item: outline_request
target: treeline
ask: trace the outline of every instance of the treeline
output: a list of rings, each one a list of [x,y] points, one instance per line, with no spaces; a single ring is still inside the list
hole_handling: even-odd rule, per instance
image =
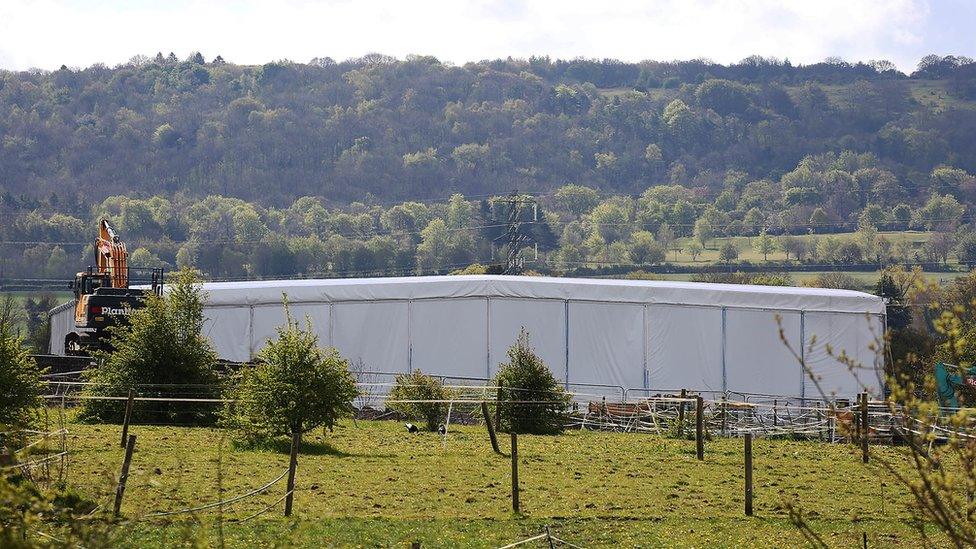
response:
[[[976,200],[976,111],[973,61],[967,58],[928,56],[910,76],[883,62],[851,64],[836,60],[805,66],[755,57],[727,67],[705,61],[623,63],[611,60],[497,60],[453,66],[425,56],[400,60],[378,55],[340,62],[325,58],[302,64],[284,61],[245,67],[196,54],[182,61],[173,56],[137,57],[122,66],[0,73],[0,278],[64,278],[91,261],[89,243],[97,217],[109,216],[130,244],[134,265],[193,265],[219,278],[445,272],[475,263],[498,263],[506,254],[507,195],[514,188],[528,197],[520,214],[535,268],[566,272],[583,267],[658,264],[679,244],[693,259],[720,236],[756,236],[764,258],[777,249],[792,261],[849,264],[862,262],[971,260],[967,210]],[[903,249],[870,231],[912,228],[937,231],[924,248]],[[857,240],[782,238],[778,236],[858,231]],[[734,263],[740,251],[727,242],[718,259]]]
[[[721,192],[727,170],[741,171],[749,180],[778,179],[807,155],[848,150],[877,157],[878,164],[914,188],[940,163],[976,172],[976,71],[970,58],[927,56],[912,75],[901,74],[889,63],[847,63],[836,59],[801,67],[785,61],[753,57],[728,67],[706,61],[625,63],[612,60],[505,59],[454,66],[421,55],[401,60],[379,55],[339,62],[323,57],[306,64],[278,61],[259,66],[241,66],[196,54],[185,60],[159,55],[112,67],[0,73],[0,199],[6,209],[29,209],[46,201],[60,211],[78,214],[111,195],[170,196],[180,192],[200,199],[213,193],[282,208],[301,196],[319,196],[336,203],[445,198],[451,194],[482,195],[512,190],[545,191],[567,183],[585,184],[612,193],[639,194],[649,186],[673,182],[713,196]]]
[[[650,186],[637,196],[606,194],[594,188],[575,184],[561,186],[549,193],[505,195],[471,199],[457,193],[445,201],[409,201],[385,206],[377,202],[355,202],[337,208],[321,197],[305,196],[279,209],[216,194],[200,199],[179,193],[171,197],[134,198],[120,195],[109,197],[82,216],[36,210],[14,215],[1,228],[0,279],[66,278],[92,261],[91,239],[98,219],[109,219],[129,245],[131,266],[172,268],[188,266],[202,270],[208,278],[237,279],[261,277],[394,275],[489,271],[507,261],[511,221],[518,221],[528,267],[537,271],[569,274],[597,269],[640,269],[674,261],[679,250],[691,262],[713,249],[712,262],[737,263],[743,250],[729,237],[751,236],[749,245],[769,268],[825,265],[833,268],[927,262],[947,264],[953,257],[964,263],[976,263],[976,237],[967,207],[976,191],[976,177],[961,169],[940,166],[927,175],[924,195],[906,184],[870,154],[849,152],[808,156],[778,180],[750,180],[745,172],[727,171],[717,197],[678,184]],[[924,243],[883,235],[882,231],[927,230]]]

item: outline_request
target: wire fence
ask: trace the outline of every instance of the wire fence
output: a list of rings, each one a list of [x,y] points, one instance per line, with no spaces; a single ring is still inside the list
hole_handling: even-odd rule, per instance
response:
[[[519,389],[465,380],[444,378],[449,397],[438,399],[392,398],[393,381],[361,381],[357,387],[369,397],[357,405],[355,418],[398,418],[388,407],[398,404],[438,404],[445,410],[442,434],[445,447],[453,424],[498,421],[491,416],[500,402],[538,406],[558,405],[565,408],[565,425],[571,429],[642,433],[683,438],[722,437],[789,437],[835,443],[852,441],[856,433],[863,433],[874,442],[896,442],[900,433],[934,433],[940,437],[963,436],[976,439],[976,430],[963,430],[939,419],[907,415],[883,401],[855,402],[849,399],[814,399],[772,395],[690,390],[652,390],[599,386],[596,391],[569,391],[564,398],[538,396],[538,391],[529,395]],[[150,481],[135,487],[142,490],[141,511],[130,513],[131,521],[166,521],[176,517],[219,513],[220,521],[247,522],[279,508],[282,502],[306,488],[280,487],[290,470],[266,476],[259,483],[240,478],[226,495],[221,489],[216,496],[194,491],[188,500],[165,505],[166,494]],[[93,384],[85,381],[66,381],[56,378],[48,380],[47,409],[57,409],[58,424],[53,428],[18,431],[25,443],[13,453],[25,459],[0,466],[1,473],[27,475],[59,461],[65,466],[70,452],[65,441],[68,429],[64,421],[65,409],[93,400],[122,403],[131,397],[127,394],[96,394],[85,390]],[[132,400],[148,406],[182,404],[210,406],[214,411],[230,403],[230,399],[202,395],[220,395],[221,386],[193,384],[134,384]],[[548,532],[514,542],[511,547],[541,543],[576,547]],[[60,440],[60,444],[33,456],[33,452]],[[368,416],[369,409],[382,415]],[[857,423],[867,416],[867,425]],[[182,449],[190,456],[193,449]]]
[[[526,407],[554,406],[563,410],[566,428],[682,436],[689,433],[696,421],[697,401],[701,396],[704,431],[711,437],[740,437],[748,433],[756,437],[789,437],[834,442],[846,441],[859,419],[859,404],[855,399],[839,398],[818,399],[755,393],[683,390],[658,390],[607,385],[574,385],[570,390],[548,396],[535,391],[522,394],[521,389],[492,385],[488,380],[440,376],[448,395],[440,399],[391,398],[391,392],[398,382],[381,378],[394,375],[373,372],[369,381],[358,381],[359,396],[353,401],[354,419],[400,419],[395,407],[405,404],[441,405],[444,411],[443,422],[467,424],[483,422],[482,402],[493,411],[501,403]],[[154,418],[149,421],[134,419],[134,423],[160,421],[158,414],[173,414],[192,407],[196,414],[218,411],[233,400],[222,397],[222,387],[217,385],[181,384],[135,384],[133,401],[139,404],[140,415]],[[47,381],[47,399],[51,405],[77,406],[86,401],[117,401],[120,408],[128,398],[128,394],[106,394],[102,391],[86,391],[93,383],[84,381],[66,381],[54,378]],[[869,436],[880,442],[896,442],[899,429],[907,430],[917,428],[907,416],[883,401],[871,401],[868,412]],[[972,433],[962,431],[939,418],[951,415],[955,410],[944,408],[942,416],[936,417],[928,427],[938,436],[956,434],[976,438],[976,424]]]

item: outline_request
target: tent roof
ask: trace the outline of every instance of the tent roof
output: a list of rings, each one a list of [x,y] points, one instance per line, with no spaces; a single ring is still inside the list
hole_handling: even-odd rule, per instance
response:
[[[291,303],[481,297],[550,299],[585,301],[672,304],[786,310],[809,310],[881,314],[885,311],[883,299],[858,291],[814,288],[701,283],[672,281],[618,280],[490,275],[461,275],[377,278],[274,280],[205,283],[204,287],[210,306],[280,304],[283,292]]]

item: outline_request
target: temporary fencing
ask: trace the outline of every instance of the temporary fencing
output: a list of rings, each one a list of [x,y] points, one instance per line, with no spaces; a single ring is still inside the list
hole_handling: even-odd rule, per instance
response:
[[[576,387],[548,399],[539,397],[538,390],[525,399],[518,388],[495,386],[488,380],[472,378],[459,379],[443,376],[447,397],[440,399],[395,399],[390,396],[396,381],[363,381],[356,383],[361,393],[354,403],[358,419],[391,419],[398,416],[389,407],[398,404],[443,404],[445,428],[452,423],[466,424],[483,421],[480,405],[485,402],[492,410],[500,400],[510,404],[567,406],[566,423],[567,428],[593,429],[635,433],[684,434],[694,429],[696,397],[703,398],[703,424],[709,436],[740,437],[747,433],[757,437],[789,437],[838,442],[850,439],[859,405],[850,399],[816,399],[760,394],[706,391],[674,390],[629,389],[614,386]],[[232,401],[211,396],[220,394],[219,386],[183,384],[136,384],[134,401],[148,405],[159,403],[220,407]],[[91,382],[48,380],[48,400],[74,405],[89,400],[126,401],[126,394],[97,394],[84,390]],[[884,401],[869,404],[869,432],[873,440],[880,441],[891,440],[896,434],[894,427],[913,429],[897,410],[892,410]],[[948,435],[953,428],[935,421],[932,428]]]

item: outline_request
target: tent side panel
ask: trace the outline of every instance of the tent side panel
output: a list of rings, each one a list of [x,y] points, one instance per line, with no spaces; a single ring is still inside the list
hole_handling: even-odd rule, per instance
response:
[[[722,310],[717,308],[688,307],[649,305],[648,310],[648,330],[649,348],[648,355],[649,389],[678,390],[682,388],[722,391]]]
[[[250,360],[250,308],[246,306],[238,307],[221,307],[205,308],[203,312],[205,319],[202,331],[204,336],[209,339],[220,358],[231,361],[244,362]]]
[[[565,381],[565,302],[548,300],[504,299],[492,298],[490,304],[491,336],[490,353],[491,357],[490,376],[497,374],[499,364],[508,361],[507,352],[510,346],[514,344],[522,327],[528,332],[530,344],[536,353],[547,365],[558,380]]]
[[[56,312],[51,315],[51,328],[49,344],[49,354],[62,356],[65,355],[64,344],[65,338],[74,328],[74,302],[73,300],[68,304],[56,308]]]
[[[412,302],[410,331],[413,351],[412,368],[427,373],[454,376],[484,378],[487,346],[487,311],[484,299],[473,299],[459,298],[451,300],[422,300]]]
[[[875,367],[877,354],[869,348],[873,343],[880,348],[874,339],[882,337],[880,318],[876,315],[870,316],[848,313],[806,313],[804,327],[806,341],[804,347],[808,350],[805,359],[808,368],[817,378],[825,396],[852,397],[866,388],[876,394],[879,387],[879,375]],[[806,397],[820,398],[821,394],[811,380],[806,381]],[[837,359],[843,352],[860,367],[853,370]]]
[[[643,306],[638,304],[570,302],[569,311],[569,385],[582,383],[616,385],[626,388],[643,388],[643,361],[644,345]],[[584,388],[579,388],[583,392],[592,392]]]
[[[363,369],[378,372],[404,373],[408,371],[408,352],[409,346],[407,322],[408,314],[408,302],[364,302],[360,303],[335,303],[332,330],[335,346],[341,355],[350,361],[351,369],[360,370],[358,363],[362,361]],[[328,315],[327,308],[323,314]]]
[[[251,344],[253,345],[252,354],[257,355],[264,347],[268,340],[277,337],[277,328],[284,325],[286,321],[284,307],[280,305],[267,305],[263,306],[255,306],[253,310],[253,320]],[[306,329],[306,318],[311,322],[312,331],[319,337],[319,347],[327,347],[329,340],[329,306],[327,302],[317,304],[290,304],[289,309],[293,320],[297,321],[301,329]]]
[[[765,311],[728,309],[726,320],[726,371],[727,389],[733,391],[791,396],[800,396],[803,376],[801,367],[779,337],[780,324],[776,321],[777,312]],[[800,334],[800,313],[779,312],[783,331],[792,348],[799,354],[801,345]]]

